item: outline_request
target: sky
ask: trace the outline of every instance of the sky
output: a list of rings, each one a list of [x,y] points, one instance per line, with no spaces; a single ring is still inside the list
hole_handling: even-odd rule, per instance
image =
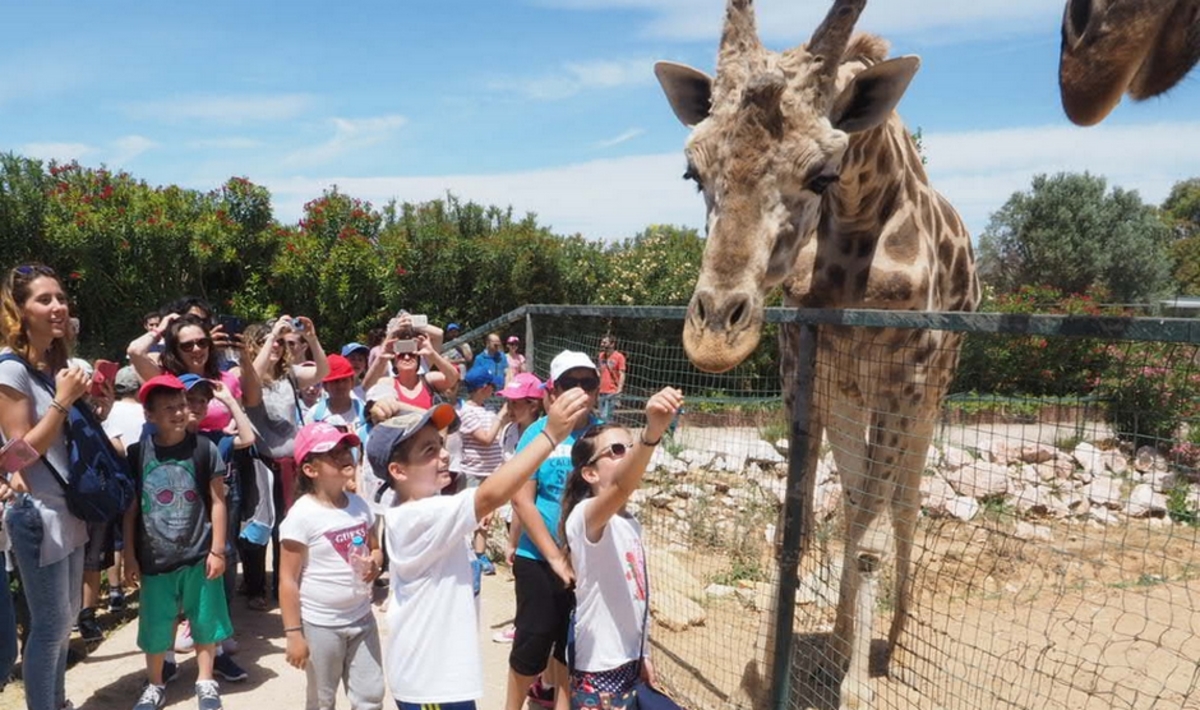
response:
[[[712,72],[724,0],[477,0],[321,2],[70,2],[42,0],[0,3],[0,151],[125,170],[151,183],[211,189],[233,176],[244,176],[271,189],[276,217],[294,223],[306,202],[331,186],[375,204],[436,199],[452,192],[461,198],[533,213],[555,232],[605,240],[629,237],[651,224],[704,225],[703,201],[682,178],[687,131],[673,116],[652,74],[653,62],[666,58]],[[858,24],[891,40],[894,55],[919,54],[923,66],[898,108],[910,128],[922,130],[932,182],[957,208],[976,237],[991,214],[1039,173],[1087,170],[1158,204],[1176,181],[1200,174],[1200,89],[1192,77],[1165,98],[1120,106],[1100,128],[1075,128],[1062,114],[1055,84],[1062,0],[874,0]],[[767,47],[778,50],[803,43],[829,7],[827,0],[758,0],[759,28]]]

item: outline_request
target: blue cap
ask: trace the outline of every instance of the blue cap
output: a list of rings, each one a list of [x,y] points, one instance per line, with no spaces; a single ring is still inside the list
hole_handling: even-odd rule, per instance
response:
[[[389,478],[388,467],[393,453],[397,446],[431,422],[439,429],[448,429],[452,432],[458,429],[459,420],[456,412],[452,406],[443,403],[423,412],[406,412],[381,422],[371,429],[366,445],[366,455],[375,475],[386,482]]]
[[[179,381],[186,387],[187,391],[192,391],[197,385],[206,385],[210,391],[214,388],[211,381],[199,375],[189,373],[179,376]]]
[[[447,324],[445,331],[454,330],[461,330],[461,326],[457,323],[451,323]]]
[[[494,385],[495,378],[493,373],[483,368],[473,368],[467,372],[463,378],[463,382],[469,391],[473,391],[487,385]]]
[[[347,357],[351,354],[358,351],[366,351],[369,355],[370,349],[366,345],[356,342],[352,342],[342,346],[341,353],[342,357]]]

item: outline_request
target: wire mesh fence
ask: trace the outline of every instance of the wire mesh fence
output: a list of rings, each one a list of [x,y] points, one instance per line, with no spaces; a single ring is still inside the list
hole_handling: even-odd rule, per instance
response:
[[[561,349],[583,350],[597,359],[601,337],[614,334],[628,362],[625,389],[613,408],[613,419],[638,427],[644,397],[666,384],[684,389],[687,407],[657,454],[633,506],[646,532],[650,560],[653,658],[660,678],[686,708],[768,707],[780,688],[787,690],[776,707],[836,708],[854,692],[875,708],[1119,708],[1200,707],[1200,558],[1196,555],[1200,507],[1200,323],[1179,320],[919,315],[858,312],[772,312],[773,322],[807,322],[818,335],[816,375],[809,385],[825,435],[814,444],[802,484],[811,492],[792,612],[778,602],[779,585],[791,572],[780,560],[780,511],[788,493],[789,431],[778,371],[781,352],[769,332],[755,359],[719,376],[692,369],[680,347],[682,310],[528,307],[498,325],[532,337],[532,362],[541,376]],[[946,368],[947,334],[965,332],[958,378],[946,385],[935,376]],[[790,632],[787,683],[772,675],[778,615]],[[935,407],[943,386],[951,392]]]

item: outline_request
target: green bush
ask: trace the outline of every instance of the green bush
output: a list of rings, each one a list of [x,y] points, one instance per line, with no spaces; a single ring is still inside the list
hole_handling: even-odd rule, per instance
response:
[[[1107,346],[1111,363],[1102,376],[1097,393],[1106,401],[1109,420],[1118,436],[1138,447],[1145,445],[1156,446],[1174,441],[1183,424],[1193,421],[1200,412],[1200,374],[1194,369],[1198,350],[1195,346],[1172,343],[1117,343]]]

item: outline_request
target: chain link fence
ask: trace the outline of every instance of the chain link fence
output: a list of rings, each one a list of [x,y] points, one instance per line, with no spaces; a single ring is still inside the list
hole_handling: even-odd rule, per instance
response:
[[[870,620],[869,707],[884,708],[1200,708],[1200,618],[1193,613],[1200,590],[1197,532],[1200,521],[1200,370],[1197,366],[1200,321],[1162,319],[768,310],[768,331],[755,359],[719,376],[692,369],[680,346],[683,309],[528,306],[465,336],[472,339],[489,330],[524,335],[536,374],[544,376],[553,355],[566,348],[598,356],[601,337],[614,335],[628,362],[626,385],[612,418],[639,427],[645,397],[665,385],[682,388],[687,406],[656,456],[632,507],[645,528],[650,559],[653,657],[661,681],[686,708],[838,708],[848,657],[837,641],[839,596],[865,557],[845,553],[849,531],[864,539],[877,576],[859,586],[857,617]],[[798,403],[812,395],[815,415],[829,429],[810,459],[788,456],[791,429],[782,402],[776,334],[779,323],[799,324],[815,342],[836,336],[843,345],[819,348],[813,377],[797,382]],[[923,415],[889,400],[890,383],[911,381],[914,362],[938,360],[939,338],[927,334],[964,333],[963,373],[940,406]],[[843,500],[883,499],[879,516],[860,530],[847,521]],[[1001,367],[1022,367],[1021,388],[1041,378],[1041,392],[982,391],[977,384],[1003,389]],[[919,513],[911,530],[897,520],[895,500],[911,500]],[[788,490],[810,494],[778,530]],[[897,551],[908,548],[913,559],[907,586],[896,575]],[[926,457],[908,456],[925,427],[933,438]],[[889,658],[887,639],[897,613],[907,621]],[[845,482],[865,481],[847,496]]]

